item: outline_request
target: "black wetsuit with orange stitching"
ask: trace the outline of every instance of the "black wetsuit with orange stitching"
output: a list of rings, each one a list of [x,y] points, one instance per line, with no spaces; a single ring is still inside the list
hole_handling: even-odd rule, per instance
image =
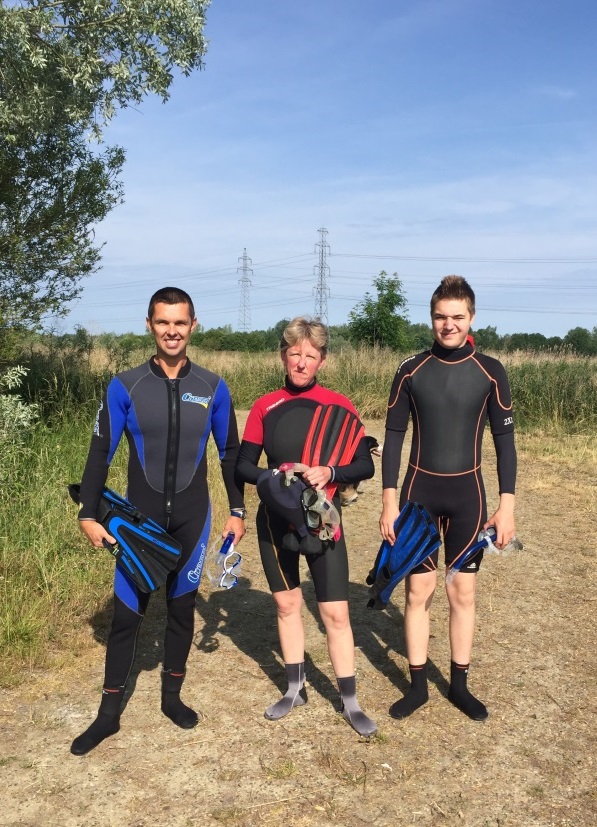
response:
[[[486,496],[481,471],[481,450],[485,424],[488,419],[495,445],[500,493],[515,493],[516,457],[511,396],[505,369],[497,359],[478,353],[468,341],[461,349],[445,349],[436,342],[431,349],[405,360],[396,373],[389,398],[384,448],[382,458],[383,488],[394,488],[397,484],[402,446],[410,415],[413,423],[413,436],[408,469],[401,488],[400,506],[408,499],[421,503],[437,518],[443,531],[446,561],[448,566],[473,543],[487,518]],[[437,567],[438,552],[413,572],[421,572]],[[463,571],[477,571],[482,558],[480,552]]]

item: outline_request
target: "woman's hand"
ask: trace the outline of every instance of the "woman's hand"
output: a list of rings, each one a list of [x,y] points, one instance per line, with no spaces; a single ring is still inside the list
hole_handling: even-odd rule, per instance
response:
[[[303,480],[310,485],[319,490],[323,488],[330,481],[332,476],[332,472],[330,466],[318,466],[310,467],[302,473]]]

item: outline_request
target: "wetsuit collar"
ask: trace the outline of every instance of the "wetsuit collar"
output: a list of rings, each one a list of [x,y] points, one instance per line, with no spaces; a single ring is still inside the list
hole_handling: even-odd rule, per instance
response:
[[[317,380],[315,377],[309,385],[305,386],[299,387],[292,383],[287,375],[285,378],[285,387],[290,393],[297,394],[302,393],[311,389],[317,384]]]
[[[431,351],[432,355],[441,360],[447,362],[458,362],[463,361],[472,355],[475,349],[468,341],[462,347],[454,349],[443,348],[439,343],[434,342]]]
[[[160,378],[164,379],[168,378],[162,367],[155,361],[155,356],[152,356],[149,361],[150,369],[152,373]],[[191,369],[191,362],[187,356],[186,362],[182,365],[176,378],[182,378],[187,376]]]

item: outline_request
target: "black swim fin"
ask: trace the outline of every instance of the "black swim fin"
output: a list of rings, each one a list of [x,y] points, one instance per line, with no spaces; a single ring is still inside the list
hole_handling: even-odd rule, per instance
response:
[[[136,509],[131,503],[109,488],[104,487],[98,509],[97,520],[118,542],[114,545],[103,543],[108,551],[115,557],[117,564],[128,576],[141,592],[152,593],[165,583],[168,575],[177,565],[183,548],[162,527]],[[68,487],[69,494],[75,503],[80,504],[80,485],[71,483]]]
[[[439,547],[441,540],[436,524],[425,508],[418,503],[407,501],[400,513],[394,525],[396,540],[392,546],[385,539],[381,545],[374,565],[365,582],[370,585],[370,598],[367,604],[369,608],[385,608],[396,585],[425,560]]]

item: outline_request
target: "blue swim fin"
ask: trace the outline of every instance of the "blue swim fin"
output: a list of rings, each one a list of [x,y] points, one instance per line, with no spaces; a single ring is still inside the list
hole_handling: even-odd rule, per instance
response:
[[[395,524],[396,542],[391,546],[386,540],[381,544],[374,566],[367,578],[367,582],[370,586],[370,598],[367,605],[370,608],[385,608],[396,585],[438,548],[441,541],[435,522],[425,508],[417,503],[408,501],[400,512]]]
[[[104,487],[98,508],[97,519],[118,542],[114,545],[104,542],[105,547],[114,557],[118,566],[127,574],[140,591],[147,593],[153,592],[166,582],[167,576],[178,564],[182,549],[179,543],[175,540],[158,524],[137,510],[131,503],[109,488]],[[73,484],[68,486],[69,493],[74,502],[79,503],[80,485]]]

